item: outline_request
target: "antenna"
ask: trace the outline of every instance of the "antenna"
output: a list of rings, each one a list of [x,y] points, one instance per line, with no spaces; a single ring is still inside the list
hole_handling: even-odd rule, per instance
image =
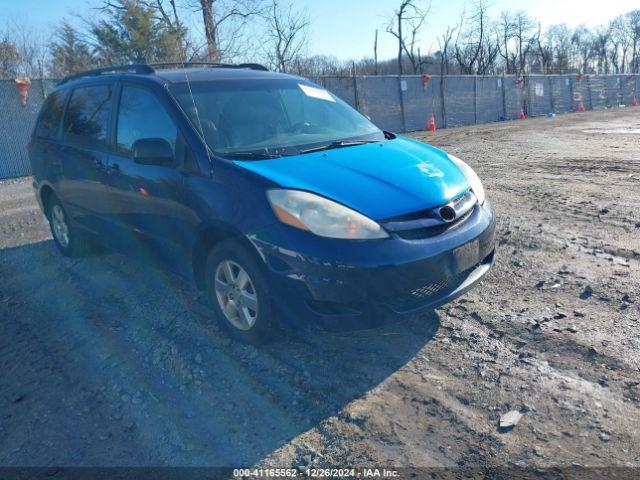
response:
[[[195,102],[187,72],[184,72],[185,79],[187,84],[192,103],[196,116],[199,131],[201,138],[204,142],[205,148],[210,165],[210,173],[213,177],[213,162],[211,158],[210,151],[208,144],[207,144],[202,125],[200,118],[199,111],[195,103]]]

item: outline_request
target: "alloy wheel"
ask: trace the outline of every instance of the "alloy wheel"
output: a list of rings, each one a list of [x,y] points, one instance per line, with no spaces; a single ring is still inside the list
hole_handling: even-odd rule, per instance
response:
[[[258,316],[258,301],[256,291],[253,283],[247,272],[238,264],[230,260],[224,260],[219,263],[215,273],[215,292],[218,303],[227,321],[237,328],[245,331],[251,329],[254,325]]]
[[[63,248],[67,248],[70,242],[70,238],[69,227],[66,221],[65,214],[60,205],[56,204],[52,207],[51,215],[52,229],[55,237],[58,242]]]

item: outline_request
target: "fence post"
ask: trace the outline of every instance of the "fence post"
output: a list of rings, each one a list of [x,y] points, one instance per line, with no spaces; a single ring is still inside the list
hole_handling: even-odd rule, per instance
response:
[[[574,110],[575,99],[574,94],[574,84],[573,77],[569,76],[570,98],[570,104],[569,113],[573,112]]]
[[[533,109],[531,105],[531,93],[529,89],[530,85],[529,84],[529,76],[522,74],[522,86],[524,89],[524,113],[529,117],[532,115]]]
[[[502,96],[503,116],[504,120],[508,120],[507,108],[506,101],[506,85],[505,87],[506,82],[506,78],[504,73],[503,72],[502,79]]]
[[[354,92],[354,103],[355,109],[359,111],[359,101],[358,96],[357,79],[355,62],[353,62],[352,71],[353,88]]]
[[[549,94],[550,106],[551,113],[555,113],[555,106],[554,101],[553,90],[552,77],[547,75],[546,77],[548,81],[549,90]]]
[[[619,94],[617,97],[617,103],[616,107],[620,107],[620,105],[624,103],[624,84],[621,77],[619,76],[617,77],[618,81],[618,86]]]
[[[477,124],[478,116],[478,105],[477,98],[478,100],[477,89],[477,75],[475,75],[474,78],[474,124]]]
[[[406,131],[406,121],[405,117],[404,96],[402,86],[402,78],[399,74],[398,77],[398,88],[399,92],[400,108],[401,117],[403,132],[404,134]]]
[[[442,127],[447,129],[446,103],[445,105],[445,75],[440,75],[440,95],[441,105]]]
[[[587,85],[587,89],[589,97],[589,102],[590,110],[593,110],[592,92],[591,87],[591,82],[590,80],[591,76],[589,75],[590,76],[586,76]]]

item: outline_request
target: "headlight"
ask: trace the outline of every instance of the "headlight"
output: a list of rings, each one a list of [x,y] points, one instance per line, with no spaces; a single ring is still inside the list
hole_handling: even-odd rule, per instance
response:
[[[461,170],[466,177],[472,190],[476,196],[480,205],[482,205],[485,201],[485,194],[483,186],[479,178],[473,169],[467,164],[458,158],[450,154],[448,154],[449,159]]]
[[[357,212],[335,202],[311,193],[303,191],[274,189],[267,191],[267,197],[277,217],[284,223],[303,230],[307,230],[319,236],[344,239],[374,239],[387,238],[388,235],[379,224]]]

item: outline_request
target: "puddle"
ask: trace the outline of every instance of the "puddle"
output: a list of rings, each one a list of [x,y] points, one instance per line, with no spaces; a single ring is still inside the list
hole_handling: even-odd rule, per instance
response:
[[[604,129],[599,129],[595,128],[582,130],[584,133],[593,134],[640,134],[640,128],[622,127],[624,128]]]

